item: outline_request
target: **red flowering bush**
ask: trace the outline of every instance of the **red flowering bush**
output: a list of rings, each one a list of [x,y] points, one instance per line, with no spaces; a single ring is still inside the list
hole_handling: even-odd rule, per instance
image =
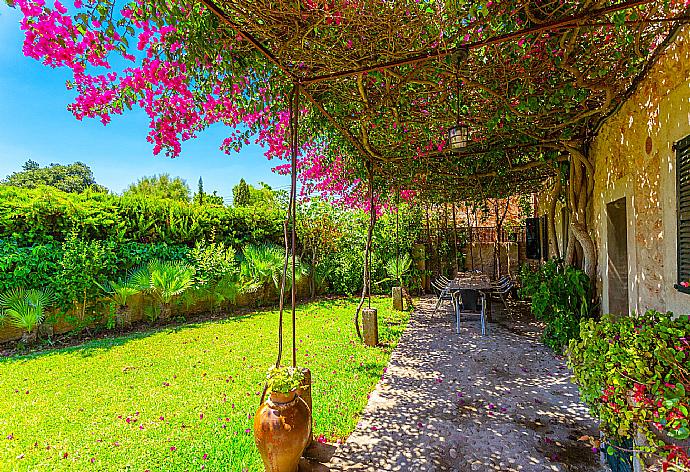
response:
[[[686,315],[676,317],[671,313],[661,313],[651,310],[643,315],[627,317],[604,316],[600,321],[584,320],[580,329],[581,339],[571,341],[569,349],[569,363],[573,370],[582,398],[601,422],[600,427],[607,438],[617,440],[632,436],[637,432],[643,434],[647,441],[643,451],[653,454],[660,454],[666,457],[666,465],[670,462],[689,465],[687,448],[676,447],[673,441],[690,439],[690,318]]]

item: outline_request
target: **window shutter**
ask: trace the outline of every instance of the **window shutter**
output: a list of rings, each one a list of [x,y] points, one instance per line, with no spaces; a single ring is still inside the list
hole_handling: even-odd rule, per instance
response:
[[[536,260],[541,258],[541,252],[540,229],[539,230],[540,222],[540,218],[526,218],[526,258]]]
[[[677,248],[678,282],[690,281],[690,136],[689,136],[675,144],[676,156],[677,182]]]

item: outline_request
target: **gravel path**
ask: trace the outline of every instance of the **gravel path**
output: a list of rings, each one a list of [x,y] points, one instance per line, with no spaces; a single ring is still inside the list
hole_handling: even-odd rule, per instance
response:
[[[570,375],[562,359],[556,357],[539,342],[540,327],[525,315],[525,304],[511,304],[512,321],[503,316],[495,316],[500,322],[490,325],[488,336],[480,337],[478,318],[466,317],[461,324],[461,334],[456,336],[450,307],[433,314],[433,299],[427,298],[421,301],[392,357],[387,371],[373,393],[356,430],[322,470],[375,471],[601,471],[598,460],[587,444],[576,440],[583,435],[596,435],[596,428],[585,407],[578,401],[577,388],[569,382]]]

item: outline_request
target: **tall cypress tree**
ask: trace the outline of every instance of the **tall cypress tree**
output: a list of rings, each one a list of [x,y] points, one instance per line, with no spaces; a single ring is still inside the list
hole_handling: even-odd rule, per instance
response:
[[[198,183],[198,201],[201,207],[204,203],[204,196],[203,181],[202,177],[200,177]]]

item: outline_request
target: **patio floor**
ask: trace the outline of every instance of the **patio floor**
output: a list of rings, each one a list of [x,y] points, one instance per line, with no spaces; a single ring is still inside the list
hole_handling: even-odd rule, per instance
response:
[[[578,400],[577,388],[569,381],[570,375],[563,359],[555,356],[539,342],[540,326],[530,318],[526,303],[512,303],[508,312],[498,313],[486,337],[480,337],[478,318],[465,318],[461,324],[461,335],[456,335],[450,307],[441,308],[435,315],[433,299],[425,298],[420,301],[407,330],[393,354],[388,368],[372,395],[356,430],[342,446],[336,450],[330,462],[312,470],[391,471],[598,471],[603,469],[588,444],[577,439],[584,435],[596,435],[596,428],[586,409]]]

